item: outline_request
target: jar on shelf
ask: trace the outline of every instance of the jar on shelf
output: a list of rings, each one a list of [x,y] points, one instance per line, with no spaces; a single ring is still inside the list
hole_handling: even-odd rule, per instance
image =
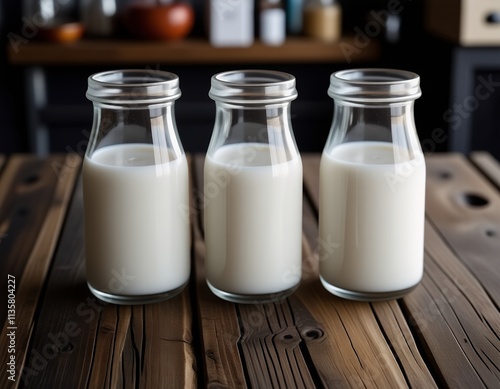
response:
[[[86,34],[97,37],[107,37],[112,35],[116,31],[118,5],[117,0],[81,0],[80,13],[82,21],[84,25]]]
[[[260,39],[263,44],[275,46],[283,44],[286,38],[286,15],[284,6],[281,0],[263,0],[260,2],[259,21]]]
[[[22,13],[24,18],[27,18],[22,22],[39,27],[53,26],[71,22],[75,22],[78,18],[78,0],[68,0],[64,1],[56,0],[22,0]]]
[[[421,94],[419,76],[409,71],[385,69],[353,69],[332,73],[328,93],[334,100],[334,116],[329,136],[322,155],[320,169],[319,235],[320,249],[320,278],[325,288],[335,295],[349,299],[371,301],[399,298],[417,286],[423,276],[426,167],[414,121],[414,102]]]
[[[338,40],[341,38],[342,30],[342,10],[340,5],[337,0],[307,0],[304,5],[303,22],[304,34],[311,38],[327,42],[333,42]]]
[[[259,303],[283,299],[294,291],[299,284],[301,276],[302,188],[302,163],[294,138],[290,117],[290,104],[297,96],[294,77],[286,73],[262,70],[242,70],[222,73],[212,76],[210,96],[216,103],[216,115],[214,129],[206,156],[204,174],[206,265],[206,276],[209,287],[219,298],[240,303]]]

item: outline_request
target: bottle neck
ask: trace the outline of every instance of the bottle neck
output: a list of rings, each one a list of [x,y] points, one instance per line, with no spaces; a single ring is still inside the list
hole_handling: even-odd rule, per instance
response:
[[[410,158],[414,158],[419,157],[422,153],[414,121],[414,100],[403,103],[371,106],[367,105],[352,106],[337,102],[334,103],[334,116],[329,136],[325,146],[325,150],[329,150],[341,143],[361,141],[384,142],[389,142],[399,149],[404,150],[408,150]]]
[[[252,106],[232,106],[227,104],[217,103],[216,117],[211,141],[208,149],[207,154],[213,156],[216,150],[226,145],[238,143],[257,144],[265,145],[275,149],[283,150],[287,161],[298,156],[298,151],[293,134],[290,116],[290,103],[279,104],[275,105],[251,107]]]
[[[177,130],[174,111],[174,102],[164,104],[151,106],[147,105],[133,106],[117,105],[94,103],[94,110],[92,131],[86,155],[91,156],[94,151],[101,147],[109,146],[115,144],[131,143],[146,144],[151,144],[158,147],[168,149],[173,156],[179,157],[184,154]]]

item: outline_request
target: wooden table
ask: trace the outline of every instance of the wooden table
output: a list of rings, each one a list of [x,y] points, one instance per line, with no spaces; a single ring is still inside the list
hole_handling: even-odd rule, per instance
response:
[[[81,158],[74,155],[53,155],[44,159],[28,155],[15,155],[0,161],[3,165],[0,177],[0,256],[1,302],[0,317],[2,321],[0,387],[73,388],[157,388],[208,387],[212,388],[375,387],[405,387],[500,388],[500,165],[487,154],[476,153],[469,159],[457,154],[428,155],[427,159],[428,175],[424,280],[416,289],[404,298],[389,302],[364,303],[342,300],[326,292],[318,280],[317,261],[318,155],[303,155],[305,183],[303,235],[303,280],[298,290],[284,302],[264,305],[238,305],[221,301],[209,291],[204,279],[204,244],[199,211],[192,214],[192,280],[182,294],[166,302],[143,306],[116,306],[100,302],[90,294],[85,282],[82,222],[82,197],[79,176]],[[203,156],[190,158],[194,209],[200,210],[199,201]],[[11,355],[15,356],[15,382],[9,381],[6,366]],[[15,313],[7,311],[7,302],[15,293]]]

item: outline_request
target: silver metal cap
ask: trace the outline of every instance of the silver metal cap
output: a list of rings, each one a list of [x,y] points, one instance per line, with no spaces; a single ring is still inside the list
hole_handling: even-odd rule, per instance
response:
[[[334,99],[339,100],[358,103],[378,103],[387,102],[387,103],[408,101],[417,99],[421,96],[420,81],[420,77],[415,73],[403,70],[389,69],[365,68],[367,69],[356,69],[344,70],[333,73],[330,78],[330,85],[328,91],[328,95]]]
[[[98,73],[91,75],[88,79],[88,87],[86,96],[90,101],[111,104],[157,104],[170,102],[179,98],[181,94],[179,86],[179,79],[177,75],[169,72],[157,70],[131,70],[115,70]]]
[[[216,101],[232,104],[269,104],[287,102],[293,100],[297,97],[297,91],[295,87],[295,77],[287,73],[275,71],[261,70],[238,70],[220,73],[213,76],[211,80],[211,88],[209,94],[210,98]]]

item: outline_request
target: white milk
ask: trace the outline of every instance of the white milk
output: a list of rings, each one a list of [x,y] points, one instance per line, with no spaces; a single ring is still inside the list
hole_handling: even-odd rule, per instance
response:
[[[102,292],[120,295],[139,295],[156,294],[174,290],[187,282],[190,270],[189,222],[184,210],[188,208],[188,169],[185,157],[169,161],[169,150],[146,144],[125,144],[104,147],[95,151],[91,158],[85,158],[83,169],[87,279],[92,287]],[[155,159],[165,162],[155,166]]]
[[[205,164],[205,214],[206,272],[209,283],[216,288],[229,293],[249,295],[274,293],[284,291],[293,287],[300,281],[301,261],[302,201],[302,166],[299,154],[287,161],[284,150],[254,143],[223,146],[217,150],[213,157],[207,156]]]
[[[398,291],[414,286],[420,281],[423,271],[423,240],[425,197],[425,165],[423,158],[404,161],[404,155],[390,143],[378,142],[351,142],[335,147],[330,154],[323,154],[320,170],[320,211],[319,215],[320,247],[320,273],[323,280],[336,287],[352,291],[365,292],[383,292]],[[402,162],[394,163],[395,159]]]

